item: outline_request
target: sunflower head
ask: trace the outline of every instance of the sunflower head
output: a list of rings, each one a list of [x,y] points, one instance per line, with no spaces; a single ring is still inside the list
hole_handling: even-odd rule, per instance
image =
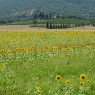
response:
[[[61,77],[60,75],[57,75],[55,79],[58,81],[62,78]]]
[[[2,55],[3,54],[0,54],[0,58]]]
[[[69,59],[71,56],[71,54],[68,54]]]
[[[70,82],[70,80],[66,80],[66,84],[69,84]]]
[[[40,92],[41,90],[41,88],[39,86],[37,89],[37,92]]]
[[[0,64],[0,68],[3,68],[4,66],[4,64]]]
[[[85,74],[81,74],[80,77],[81,81],[82,80],[86,79],[86,75]]]
[[[90,83],[90,80],[87,80],[87,83]]]
[[[80,86],[83,86],[84,84],[84,82],[80,82]]]

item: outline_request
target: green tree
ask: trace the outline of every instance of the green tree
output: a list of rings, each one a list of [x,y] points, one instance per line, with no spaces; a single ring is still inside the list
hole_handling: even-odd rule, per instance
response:
[[[37,19],[38,15],[36,14],[32,17],[35,19]]]
[[[56,18],[59,18],[59,15],[57,14]]]
[[[50,20],[52,17],[50,12],[49,17]]]
[[[47,21],[46,26],[46,28],[49,29],[49,23]]]
[[[50,29],[52,29],[52,24],[50,22]]]
[[[63,24],[63,28],[66,28],[65,25],[66,24]]]
[[[62,29],[63,28],[61,23],[60,28]]]
[[[37,25],[35,24],[37,24],[37,20],[33,20],[33,24]]]

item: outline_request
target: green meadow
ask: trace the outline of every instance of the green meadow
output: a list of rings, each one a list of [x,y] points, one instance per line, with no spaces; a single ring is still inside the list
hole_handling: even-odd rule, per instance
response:
[[[0,31],[0,95],[95,95],[95,31],[91,30],[90,31],[86,31],[80,30],[82,31],[74,30],[49,30],[51,31],[43,30],[34,30],[30,31]]]

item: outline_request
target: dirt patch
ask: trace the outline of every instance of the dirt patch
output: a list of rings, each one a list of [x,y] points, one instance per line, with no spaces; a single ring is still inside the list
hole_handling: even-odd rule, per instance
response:
[[[94,30],[95,32],[95,27],[86,27],[88,26],[84,27],[73,28],[63,29],[48,29],[40,27],[28,27],[32,25],[0,25],[0,30],[31,30],[29,31],[34,30],[39,30],[46,31],[50,31],[54,30],[55,32],[55,30],[59,31],[72,30],[81,30],[86,31],[84,30],[88,31],[87,30],[93,31]]]
[[[1,25],[0,28],[0,30],[30,30],[39,29],[41,28],[32,27],[28,27],[31,25]]]

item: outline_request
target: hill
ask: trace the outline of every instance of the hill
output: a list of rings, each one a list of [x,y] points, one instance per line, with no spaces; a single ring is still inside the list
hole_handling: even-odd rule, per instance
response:
[[[35,10],[35,12],[41,12],[39,11],[43,12],[57,14],[72,15],[77,15],[89,17],[94,17],[95,15],[95,0],[0,0],[0,16],[10,15],[11,14],[15,14],[15,12],[20,12],[30,10]]]

